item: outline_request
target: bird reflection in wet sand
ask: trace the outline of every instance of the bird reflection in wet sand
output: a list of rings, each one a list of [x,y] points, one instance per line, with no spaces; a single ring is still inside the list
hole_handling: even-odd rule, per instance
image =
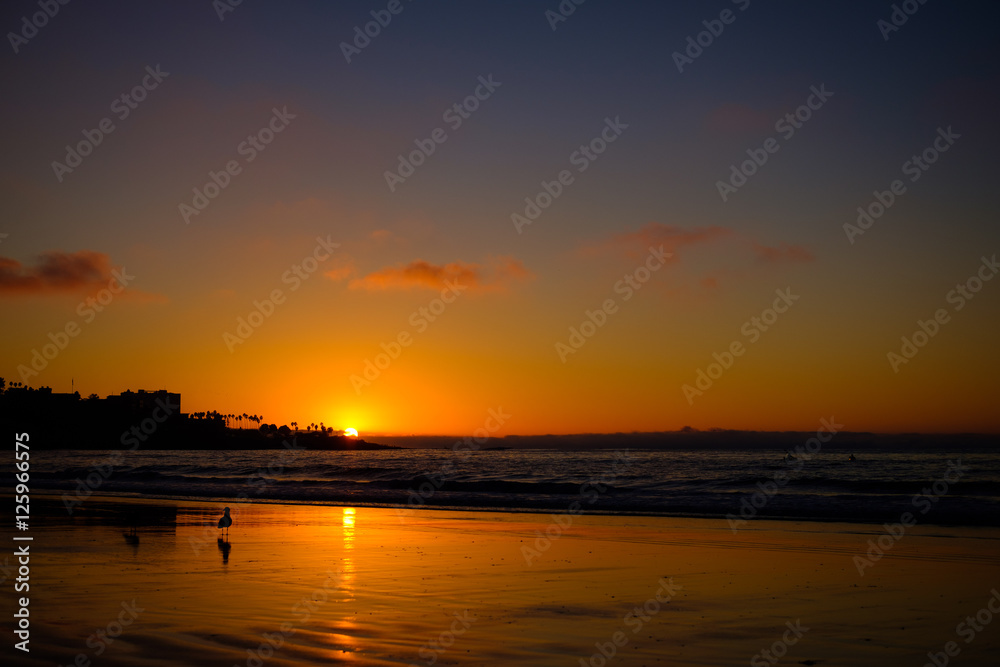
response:
[[[224,539],[220,537],[218,540],[218,547],[222,554],[222,560],[223,564],[228,564],[229,553],[230,553],[232,547],[229,541]]]

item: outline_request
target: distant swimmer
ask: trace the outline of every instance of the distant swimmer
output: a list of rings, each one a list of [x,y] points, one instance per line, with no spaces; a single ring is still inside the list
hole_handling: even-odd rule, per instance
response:
[[[226,529],[226,534],[228,534],[228,528],[232,525],[233,521],[230,515],[230,508],[225,506],[224,511],[224,515],[220,519],[218,523],[218,529]]]
[[[848,460],[852,462],[856,460],[856,459],[852,452],[850,455]]]
[[[791,452],[787,452],[784,458],[785,461],[792,461],[796,460],[796,457]]]

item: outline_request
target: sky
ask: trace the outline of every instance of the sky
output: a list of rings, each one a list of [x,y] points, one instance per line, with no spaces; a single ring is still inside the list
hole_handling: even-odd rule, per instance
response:
[[[995,3],[892,3],[694,2],[283,2],[70,2],[46,17],[38,2],[15,0],[0,8],[3,31],[0,178],[0,372],[7,381],[102,396],[140,389],[180,392],[183,412],[258,413],[267,423],[317,423],[372,434],[528,434],[709,429],[813,430],[827,417],[856,432],[1000,432],[996,338],[1000,300],[996,187],[1000,85]]]

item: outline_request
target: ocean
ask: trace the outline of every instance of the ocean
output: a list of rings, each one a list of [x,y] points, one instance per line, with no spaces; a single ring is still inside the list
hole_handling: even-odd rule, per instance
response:
[[[105,495],[214,501],[392,507],[411,509],[493,510],[530,512],[717,517],[748,522],[759,518],[874,523],[897,521],[908,511],[918,523],[957,526],[1000,526],[1000,454],[979,451],[965,453],[951,450],[906,452],[870,451],[849,462],[846,451],[821,451],[786,462],[780,452],[620,450],[574,451],[535,450],[469,451],[406,449],[371,451],[310,451],[285,449],[245,451],[53,451],[32,453],[30,492],[57,495],[70,512],[86,504],[88,497]]]

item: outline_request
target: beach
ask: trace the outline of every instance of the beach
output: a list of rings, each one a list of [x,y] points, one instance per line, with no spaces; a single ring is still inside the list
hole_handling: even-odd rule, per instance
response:
[[[30,653],[3,648],[20,665],[432,665],[530,665],[926,664],[929,651],[962,666],[994,664],[1000,637],[988,606],[1000,583],[997,529],[911,526],[897,541],[880,525],[752,520],[734,532],[723,519],[428,510],[230,502],[234,522],[223,542],[216,526],[224,505],[219,502],[92,497],[68,515],[57,496],[35,496],[30,547]],[[866,554],[881,536],[884,555]],[[856,555],[869,560],[859,573]],[[1000,611],[1000,595],[991,604]]]

